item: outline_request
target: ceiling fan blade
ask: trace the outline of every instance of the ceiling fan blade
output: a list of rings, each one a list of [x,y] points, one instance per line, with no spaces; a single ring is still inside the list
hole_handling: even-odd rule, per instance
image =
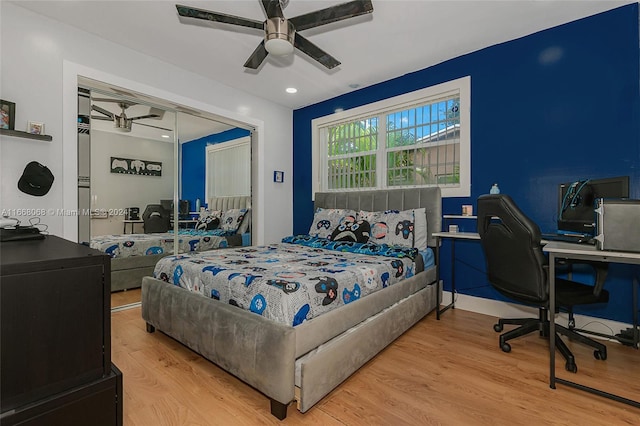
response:
[[[193,18],[242,26],[264,30],[264,22],[257,21],[245,18],[210,11],[176,4],[176,7],[179,15],[184,17]]]
[[[115,119],[115,115],[111,112],[107,110],[96,105],[92,105],[91,108],[93,110],[105,115],[105,116],[110,117],[107,119],[113,120]],[[94,118],[102,119],[104,118],[101,118],[96,117]]]
[[[173,130],[171,129],[161,127],[147,124],[142,123],[138,122],[135,122],[135,125],[140,125],[148,127],[156,128],[161,130],[170,131],[168,132],[173,132]]]
[[[146,115],[139,116],[133,117],[129,117],[130,120],[134,120],[150,118],[155,118],[159,117],[158,115],[154,114],[148,114]]]
[[[264,38],[245,63],[244,67],[253,69],[257,69],[264,60],[268,54],[268,53],[264,45]]]
[[[330,55],[302,36],[296,32],[294,40],[294,46],[329,69],[331,69],[341,64],[340,62]]]
[[[289,22],[293,23],[296,31],[302,31],[311,28],[350,18],[373,12],[373,6],[371,0],[356,0],[312,12],[289,19]]]
[[[93,101],[98,102],[110,102],[119,104],[123,104],[127,107],[124,108],[128,108],[132,106],[137,105],[137,103],[129,101],[121,100],[122,99],[102,98],[92,98]]]
[[[92,119],[108,121],[113,121],[114,119],[106,117],[98,116],[91,116],[90,118]]]
[[[267,17],[270,18],[280,18],[284,19],[282,8],[279,0],[261,0]]]

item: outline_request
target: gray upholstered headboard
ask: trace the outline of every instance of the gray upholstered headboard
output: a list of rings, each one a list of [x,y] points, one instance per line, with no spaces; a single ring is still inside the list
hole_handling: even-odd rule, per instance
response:
[[[427,219],[428,245],[434,247],[436,243],[432,233],[442,231],[442,214],[441,191],[439,187],[430,187],[428,188],[416,188],[343,192],[319,192],[315,194],[315,208],[340,208],[356,210],[381,211],[393,209],[398,210],[405,210],[425,207]]]
[[[224,211],[232,209],[251,208],[251,196],[230,196],[226,197],[212,197],[209,201],[208,205],[208,209],[212,211],[218,211],[216,210]]]
[[[221,211],[223,212],[232,209],[251,209],[251,196],[228,196],[224,197],[213,197],[209,200],[208,207],[209,211]],[[242,223],[238,229],[238,233],[242,234],[248,231],[251,232],[252,215],[252,211],[250,210],[249,214],[245,215]]]

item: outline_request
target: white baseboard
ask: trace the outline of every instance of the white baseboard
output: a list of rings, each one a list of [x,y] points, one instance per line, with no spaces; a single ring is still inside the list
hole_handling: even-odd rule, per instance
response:
[[[456,293],[455,304],[455,309],[460,309],[483,314],[495,317],[513,318],[533,316],[537,318],[538,312],[536,308],[529,307],[496,300],[488,299]],[[599,318],[575,314],[574,316],[577,328],[609,335],[615,335],[621,331],[632,327],[632,325],[620,322]],[[568,317],[566,313],[561,313],[556,316],[556,320],[559,324],[566,325],[568,321]],[[442,304],[449,304],[451,300],[451,292],[443,291]],[[446,312],[442,315],[446,317]]]

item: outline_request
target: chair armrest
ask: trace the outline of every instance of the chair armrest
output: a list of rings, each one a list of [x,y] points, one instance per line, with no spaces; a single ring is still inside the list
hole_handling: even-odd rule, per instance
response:
[[[594,288],[593,293],[595,296],[599,296],[604,286],[608,273],[609,263],[607,262],[594,261],[580,260],[575,260],[559,259],[557,264],[569,267],[567,272],[571,272],[574,265],[587,265],[591,267],[595,275],[594,280]]]

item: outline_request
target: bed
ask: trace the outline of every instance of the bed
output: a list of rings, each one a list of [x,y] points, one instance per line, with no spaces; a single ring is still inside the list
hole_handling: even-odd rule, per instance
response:
[[[296,400],[298,410],[304,413],[415,323],[436,308],[440,289],[437,284],[436,267],[432,265],[417,273],[407,274],[403,280],[321,314],[295,318],[298,312],[289,312],[289,324],[263,316],[262,312],[240,309],[231,303],[223,303],[224,296],[204,298],[202,293],[210,290],[204,281],[191,278],[192,292],[175,284],[176,280],[166,276],[144,277],[142,283],[142,316],[149,332],[159,330],[172,337],[260,391],[270,399],[271,413],[279,419],[285,419],[289,403]],[[338,193],[316,193],[315,208],[376,211],[417,209],[424,208],[426,219],[426,243],[432,247],[436,242],[431,233],[441,230],[441,197],[439,188],[420,188]],[[199,252],[198,257],[232,256],[226,252]],[[284,294],[289,287],[286,282],[274,282],[273,286]],[[356,294],[354,286],[340,290],[348,297]],[[247,269],[235,278],[247,281]],[[287,242],[265,246],[274,246],[274,254]],[[312,247],[322,256],[327,255],[323,248]],[[209,269],[206,274],[214,276],[217,270]],[[235,295],[233,300],[242,305],[242,299]],[[265,250],[258,246],[244,249]],[[312,235],[299,238],[313,240]],[[209,259],[198,258],[195,263]],[[244,251],[252,256],[254,252]]]
[[[174,252],[172,232],[164,234],[127,234],[112,236],[93,237],[90,246],[112,255],[111,264],[111,291],[113,292],[141,287],[143,277],[153,275],[154,268],[158,260]],[[179,252],[249,245],[251,240],[250,233],[251,214],[244,219],[242,229],[235,235],[221,234],[217,235],[213,232],[194,233],[193,231],[183,230]],[[209,210],[222,212],[234,209],[248,209],[251,213],[251,196],[236,196],[234,197],[214,197],[210,199],[208,204]],[[132,238],[136,238],[140,244],[134,249],[135,244],[131,247],[125,247]],[[144,249],[139,249],[140,245]]]

